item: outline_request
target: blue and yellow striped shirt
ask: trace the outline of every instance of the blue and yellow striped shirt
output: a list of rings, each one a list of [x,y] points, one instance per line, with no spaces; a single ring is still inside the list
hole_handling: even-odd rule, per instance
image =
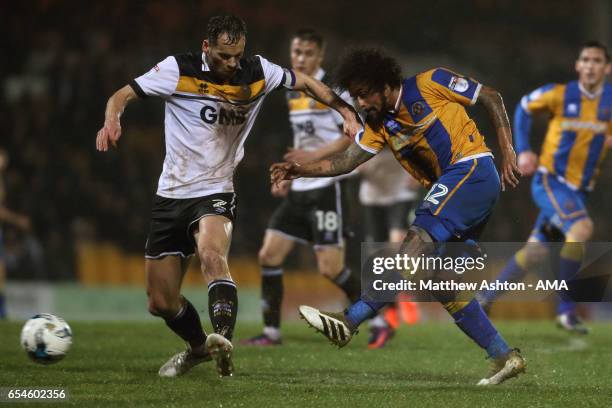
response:
[[[581,89],[577,80],[564,84],[548,84],[523,97],[515,112],[514,128],[517,153],[530,150],[529,139],[532,112],[542,111],[550,113],[551,117],[540,155],[540,163],[541,169],[556,176],[573,189],[592,190],[601,163],[606,153],[606,136],[612,134],[612,84],[604,84],[603,90],[596,95],[590,95]]]
[[[474,122],[468,115],[464,106],[475,104],[482,85],[471,79],[442,68],[436,68],[407,79],[403,81],[400,95],[401,103],[397,112],[387,114],[382,127],[376,130],[367,125],[365,130],[357,135],[356,141],[362,149],[374,154],[378,153],[385,144],[389,145],[399,163],[424,186],[428,187],[437,180],[448,167],[467,158],[483,156],[491,154]]]

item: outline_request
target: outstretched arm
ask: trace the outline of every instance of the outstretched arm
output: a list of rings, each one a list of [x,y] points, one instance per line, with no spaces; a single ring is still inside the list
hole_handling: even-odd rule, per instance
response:
[[[353,142],[346,137],[341,137],[325,145],[316,150],[310,151],[299,149],[294,149],[290,148],[288,152],[283,157],[283,159],[289,162],[296,162],[301,164],[306,163],[313,162],[327,158],[334,154],[341,152],[347,149]]]
[[[353,140],[356,135],[363,127],[357,113],[353,107],[346,102],[335,93],[325,84],[309,76],[297,71],[292,71],[297,79],[292,89],[305,92],[309,96],[334,109],[340,113],[344,120],[343,130],[346,136]]]
[[[517,166],[516,155],[512,145],[512,135],[508,117],[501,94],[493,88],[483,86],[478,97],[477,102],[485,106],[495,127],[502,155],[501,176],[502,191],[505,191],[505,185],[508,184],[514,188],[518,185],[518,178],[521,174]]]
[[[113,94],[109,99],[106,106],[104,126],[98,131],[96,141],[96,147],[98,151],[107,151],[109,147],[109,141],[114,148],[121,135],[121,131],[120,118],[125,108],[129,101],[137,97],[137,95],[131,86],[127,85]]]
[[[348,173],[361,164],[374,157],[374,154],[367,152],[359,147],[357,144],[353,143],[344,151],[336,154],[326,159],[311,163],[301,165],[294,162],[288,163],[286,162],[273,164],[270,169],[272,183],[276,184],[283,180],[289,180],[301,177],[329,177]]]

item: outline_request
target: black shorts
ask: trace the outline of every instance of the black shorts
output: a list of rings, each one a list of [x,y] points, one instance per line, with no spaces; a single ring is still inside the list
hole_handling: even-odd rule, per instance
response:
[[[409,226],[409,222],[408,218],[415,201],[401,201],[396,203],[388,205],[370,205],[364,206],[365,218],[365,236],[367,241],[374,242],[387,242],[389,239],[389,233],[391,229],[407,230]]]
[[[336,182],[330,186],[306,191],[290,191],[273,214],[269,223],[268,229],[282,234],[291,239],[305,243],[310,243],[316,246],[329,245],[342,245],[342,213],[340,185]]]
[[[156,195],[153,201],[150,229],[145,246],[145,257],[149,259],[158,259],[170,255],[177,255],[183,257],[187,257],[194,254],[196,245],[193,235],[193,230],[197,227],[197,223],[201,218],[211,215],[221,215],[234,222],[236,211],[236,193],[219,193],[203,197],[184,199],[177,199],[167,198]]]

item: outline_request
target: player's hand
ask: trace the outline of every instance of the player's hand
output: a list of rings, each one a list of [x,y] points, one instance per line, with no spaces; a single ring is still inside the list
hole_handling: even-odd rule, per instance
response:
[[[297,149],[289,148],[287,153],[283,157],[284,160],[288,162],[307,163],[313,162],[319,160],[319,158],[316,153],[312,151],[308,151],[301,149]]]
[[[522,176],[518,166],[517,167],[517,162],[516,155],[514,150],[510,145],[502,149],[502,156],[501,181],[502,191],[506,191],[506,184],[510,185],[513,189],[517,186],[519,182],[518,177]]]
[[[520,171],[523,176],[530,176],[534,174],[537,169],[538,164],[538,160],[537,156],[534,152],[530,151],[524,151],[519,154],[518,159],[518,167]]]
[[[98,131],[96,139],[96,149],[99,151],[107,151],[109,147],[109,143],[116,148],[118,141],[121,135],[121,126],[118,120],[106,120],[103,127]]]
[[[348,137],[351,140],[355,140],[355,136],[361,131],[363,130],[363,126],[361,122],[357,113],[353,109],[350,114],[344,117],[343,130],[344,135]]]
[[[281,163],[276,163],[271,166],[269,170],[271,183],[276,185],[280,184],[284,180],[290,180],[294,179],[298,177],[298,168],[301,166],[297,163],[293,162],[283,162]]]
[[[607,135],[606,138],[605,142],[605,146],[608,148],[612,148],[612,135]]]
[[[277,184],[272,184],[271,191],[272,195],[275,197],[285,197],[287,196],[290,189],[291,184],[291,180],[283,180]]]

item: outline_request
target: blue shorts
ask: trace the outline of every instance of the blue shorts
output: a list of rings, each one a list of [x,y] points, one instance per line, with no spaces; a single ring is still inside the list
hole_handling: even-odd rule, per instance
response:
[[[551,226],[556,228],[566,234],[574,223],[589,216],[586,207],[586,192],[572,189],[553,175],[541,172],[537,172],[533,178],[531,188],[532,192],[532,196],[536,204],[540,208],[540,212],[531,235],[536,238],[541,242],[549,241],[544,228]]]
[[[443,242],[454,240],[464,241],[470,239],[475,240],[479,237],[500,194],[500,179],[493,160],[489,155],[454,164],[448,168],[432,186],[421,205],[416,212],[416,217],[413,224],[427,231],[434,241]]]

